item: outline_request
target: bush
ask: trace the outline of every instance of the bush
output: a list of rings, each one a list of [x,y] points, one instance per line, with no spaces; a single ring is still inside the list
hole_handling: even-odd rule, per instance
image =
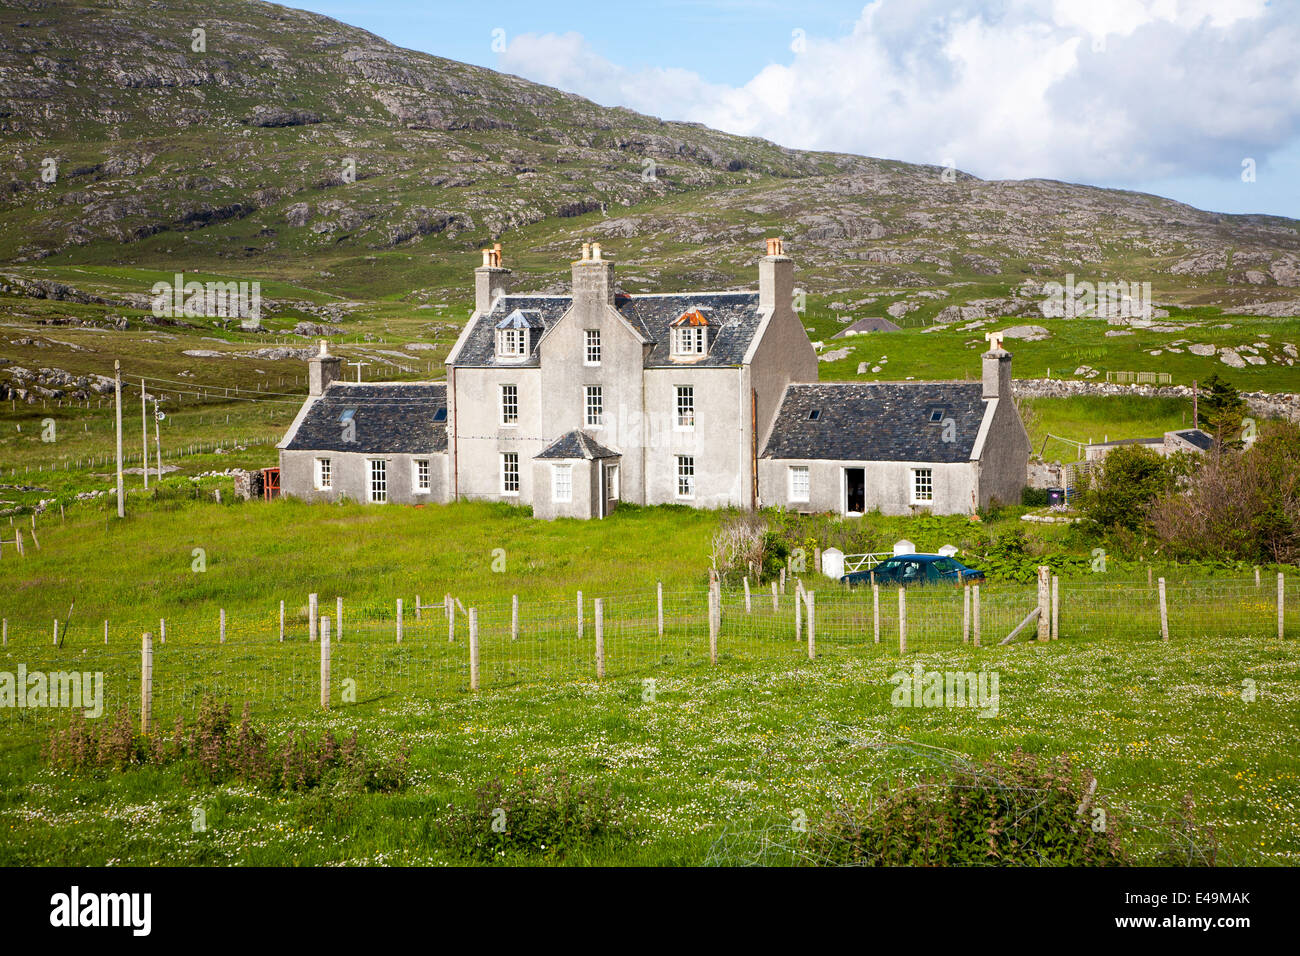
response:
[[[293,731],[285,742],[274,747],[253,723],[246,704],[238,727],[232,723],[230,706],[205,697],[193,724],[187,727],[179,716],[170,734],[136,735],[130,713],[123,707],[112,720],[96,728],[75,711],[68,726],[52,733],[45,751],[49,766],[76,771],[99,769],[125,770],[133,766],[182,764],[186,782],[219,783],[234,779],[274,791],[303,791],[329,784],[362,791],[391,792],[405,788],[407,777],[407,752],[403,749],[391,763],[371,757],[361,747],[355,733],[340,744],[328,731],[317,741]]]
[[[1267,422],[1256,441],[1244,450],[1227,449],[1207,460],[1202,468],[1175,492],[1164,493],[1151,508],[1151,525],[1173,557],[1184,559],[1224,559],[1265,564],[1292,564],[1300,562],[1300,425],[1289,422]]]
[[[625,816],[624,801],[607,789],[585,784],[574,785],[565,773],[534,774],[519,772],[505,779],[497,778],[478,788],[471,806],[461,808],[455,807],[436,825],[441,843],[454,854],[478,862],[504,862],[520,856],[542,855],[561,859],[605,841],[631,838],[632,829]]]
[[[1049,501],[1047,489],[1043,488],[1033,488],[1029,486],[1025,486],[1022,490],[1021,499],[1022,506],[1031,507],[1044,507],[1048,505]]]
[[[1120,842],[1114,814],[1097,805],[1084,780],[1073,773],[1065,755],[1043,768],[1033,756],[1017,750],[1006,764],[988,762],[968,768],[954,768],[901,791],[880,790],[872,796],[867,807],[844,803],[809,830],[807,859],[821,864],[882,866],[947,865],[1105,866],[1126,864],[1129,859]],[[1105,819],[1105,828],[1094,829],[1094,820]]]
[[[1111,450],[1095,470],[1084,473],[1080,485],[1079,503],[1084,519],[1091,528],[1105,532],[1123,531],[1139,533],[1149,528],[1148,513],[1154,502],[1175,489],[1179,478],[1191,469],[1190,463],[1181,456],[1166,457],[1142,445],[1126,445]]]

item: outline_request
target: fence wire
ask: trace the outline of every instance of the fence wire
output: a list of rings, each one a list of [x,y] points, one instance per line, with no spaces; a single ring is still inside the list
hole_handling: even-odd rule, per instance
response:
[[[542,600],[504,595],[468,609],[461,603],[405,606],[399,621],[397,608],[344,607],[340,623],[335,600],[321,600],[318,616],[330,619],[330,706],[372,705],[411,699],[445,700],[472,690],[469,611],[477,617],[478,689],[598,679],[597,634],[601,638],[605,679],[650,675],[662,669],[710,665],[709,589],[704,586],[625,593]],[[5,621],[5,644],[0,649],[0,732],[9,743],[36,740],[74,707],[53,693],[67,694],[72,674],[81,675],[79,709],[91,713],[95,674],[102,678],[99,713],[141,712],[142,632],[152,634],[152,719],[162,729],[210,696],[266,714],[321,705],[321,644],[312,639],[308,605],[297,598],[286,603],[283,631],[278,610],[225,614],[223,643],[220,611],[98,622],[61,622],[56,646],[54,622]],[[816,658],[830,660],[903,654],[898,588],[845,587],[829,580],[808,578],[813,601],[799,601],[797,581],[783,593],[767,584],[719,591],[718,663],[808,660],[808,603],[812,604]],[[978,590],[940,587],[905,591],[907,654],[975,644],[991,648],[1012,632],[1038,604],[1036,585],[985,583]],[[1257,586],[1251,578],[1166,581],[1167,622],[1171,640],[1278,635],[1278,584],[1266,576]],[[1155,583],[1059,580],[1059,638],[1141,640],[1161,638],[1159,592]],[[1300,635],[1300,579],[1285,581],[1283,628],[1286,635]],[[1016,641],[1034,641],[1038,626],[1030,621]],[[44,680],[44,696],[34,690]]]

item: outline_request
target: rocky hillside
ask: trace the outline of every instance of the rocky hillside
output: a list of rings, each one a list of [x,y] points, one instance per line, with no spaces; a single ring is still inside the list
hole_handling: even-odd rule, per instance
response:
[[[1296,315],[1300,298],[1300,223],[1279,217],[1218,215],[1152,196],[1045,181],[988,182],[935,167],[804,151],[608,108],[525,80],[407,50],[322,16],[248,0],[9,0],[0,13],[0,131],[9,160],[0,174],[0,254],[12,287],[49,269],[91,264],[159,269],[204,268],[253,277],[312,276],[315,287],[353,298],[409,293],[414,285],[463,292],[474,248],[501,240],[525,287],[562,286],[567,261],[581,238],[600,238],[620,261],[623,284],[634,291],[749,282],[765,234],[782,234],[800,266],[800,282],[833,309],[887,312],[902,321],[1034,312],[1038,283],[1065,278],[1151,281],[1157,302],[1235,307],[1263,314]]]

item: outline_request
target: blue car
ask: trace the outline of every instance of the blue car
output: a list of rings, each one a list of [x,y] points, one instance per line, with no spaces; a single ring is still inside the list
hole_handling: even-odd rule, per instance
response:
[[[982,582],[985,578],[984,573],[969,567],[952,557],[934,554],[910,554],[894,556],[871,569],[853,572],[842,576],[839,580],[852,586],[871,583],[873,573],[875,582],[879,584],[897,584],[902,586],[947,584],[953,586],[974,582]]]

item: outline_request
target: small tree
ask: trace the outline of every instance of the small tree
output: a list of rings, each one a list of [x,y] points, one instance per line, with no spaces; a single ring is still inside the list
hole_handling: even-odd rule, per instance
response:
[[[1139,533],[1147,528],[1149,509],[1155,500],[1175,487],[1180,467],[1149,448],[1137,444],[1121,446],[1109,452],[1098,468],[1085,474],[1081,483],[1080,508],[1086,521],[1097,529],[1105,531],[1125,530]]]
[[[1214,373],[1203,384],[1203,391],[1198,398],[1198,424],[1214,437],[1216,444],[1221,447],[1225,444],[1239,447],[1243,420],[1248,406],[1234,386]]]

